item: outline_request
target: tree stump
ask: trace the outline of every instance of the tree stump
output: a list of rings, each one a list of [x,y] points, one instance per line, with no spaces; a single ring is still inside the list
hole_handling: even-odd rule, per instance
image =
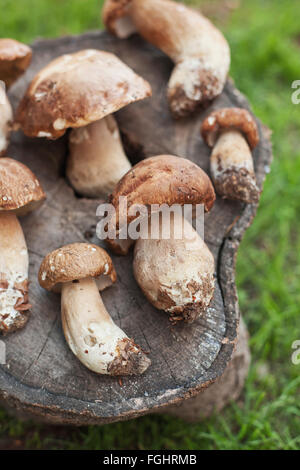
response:
[[[197,422],[209,417],[214,413],[220,412],[227,404],[238,399],[243,389],[250,365],[250,351],[248,345],[248,332],[244,321],[241,319],[239,326],[237,345],[230,362],[227,366],[222,376],[217,379],[214,383],[193,397],[182,401],[177,405],[170,405],[158,409],[157,413],[163,413],[175,416],[189,422]]]
[[[0,403],[19,412],[52,423],[83,425],[105,423],[133,418],[194,396],[220,378],[232,358],[237,339],[239,316],[235,282],[235,258],[243,233],[254,217],[257,207],[218,198],[211,212],[205,216],[205,239],[215,258],[216,272],[216,286],[214,298],[205,316],[190,325],[171,325],[166,314],[157,310],[148,303],[134,280],[132,269],[132,255],[125,257],[112,256],[119,277],[116,285],[103,292],[103,300],[114,321],[145,350],[149,352],[153,363],[143,376],[124,378],[121,385],[117,378],[97,375],[85,368],[74,356],[64,340],[60,317],[60,296],[45,291],[38,285],[37,276],[40,263],[46,253],[64,244],[81,241],[103,244],[96,237],[96,208],[101,201],[77,197],[64,177],[65,161],[67,154],[67,135],[55,142],[44,139],[29,139],[19,132],[14,134],[7,155],[28,165],[38,176],[47,194],[47,201],[39,210],[21,219],[30,253],[30,299],[33,306],[29,322],[23,330],[2,338],[6,347],[6,365],[0,366]],[[40,40],[33,44],[33,62],[25,75],[10,89],[10,97],[15,107],[36,72],[57,56],[87,48],[107,50],[114,53],[152,84],[153,98],[124,108],[116,115],[128,155],[133,164],[145,157],[166,153],[189,158],[209,173],[209,149],[202,140],[199,130],[204,114],[219,107],[236,106],[248,108],[247,101],[229,80],[222,95],[212,103],[209,109],[184,120],[174,121],[170,114],[166,98],[166,85],[173,65],[167,57],[137,36],[124,40],[119,40],[104,32],[92,32],[76,37],[65,37],[54,40]],[[254,153],[255,169],[258,183],[261,188],[271,160],[271,148],[268,137],[258,120],[261,141]]]

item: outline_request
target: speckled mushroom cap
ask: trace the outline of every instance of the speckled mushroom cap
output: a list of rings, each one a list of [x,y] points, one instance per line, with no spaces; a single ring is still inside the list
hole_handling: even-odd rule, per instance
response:
[[[202,123],[201,130],[202,137],[210,147],[214,146],[219,135],[222,131],[232,129],[240,131],[244,135],[248,142],[251,149],[252,149],[259,143],[259,135],[257,125],[253,117],[247,110],[240,108],[221,108],[209,114]]]
[[[114,206],[119,217],[117,220],[117,228],[121,227],[126,216],[128,224],[138,216],[131,216],[123,211],[127,210],[119,206],[119,196],[127,196],[127,208],[137,205],[166,204],[170,206],[174,204],[204,204],[205,211],[209,211],[213,205],[215,198],[215,194],[213,186],[207,174],[198,166],[194,163],[184,158],[171,155],[160,155],[145,159],[137,164],[120,180],[110,198],[110,201]]]
[[[19,76],[23,74],[30,64],[32,55],[32,51],[30,47],[15,40],[7,38],[2,38],[0,41],[0,80],[4,81],[7,87],[11,86],[13,82],[15,82]]]
[[[63,135],[69,127],[77,128],[85,126],[92,122],[97,121],[131,103],[151,96],[151,88],[148,82],[134,72],[113,54],[97,50],[88,49],[72,54],[64,55],[54,60],[38,73],[31,83],[17,110],[16,121],[22,128],[26,135],[32,137],[46,137],[55,139]]]
[[[46,196],[38,180],[30,169],[23,164],[13,159],[4,157],[0,159],[0,213],[3,211],[10,211],[14,212],[18,215],[24,215],[38,207],[44,200]]]
[[[62,283],[65,283],[90,277],[94,278],[98,278],[103,275],[107,277],[113,284],[116,280],[116,273],[110,257],[105,250],[98,246],[93,244],[83,243],[74,243],[62,247],[52,252],[45,257],[41,264],[39,272],[39,282],[42,287],[50,291],[54,289],[59,290]]]

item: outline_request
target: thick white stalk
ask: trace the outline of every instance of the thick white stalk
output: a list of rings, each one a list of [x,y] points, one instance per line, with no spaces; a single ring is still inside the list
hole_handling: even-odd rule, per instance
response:
[[[24,312],[29,309],[27,294],[28,296],[28,252],[22,228],[17,218],[14,214],[0,213],[0,331],[7,332],[12,331],[23,326],[27,322],[27,317]]]
[[[62,297],[61,302],[62,320],[63,328],[66,340],[72,351],[75,355],[86,367],[95,372],[100,374],[121,375],[141,374],[149,367],[150,361],[141,350],[113,321],[106,309],[101,298],[95,280],[90,278],[79,280],[62,284]]]
[[[118,126],[113,116],[110,115],[87,126],[71,130],[69,141],[69,147],[70,151],[67,166],[67,176],[70,182],[76,191],[82,195],[89,197],[99,197],[111,193],[118,182],[131,167],[131,165],[124,152],[119,132]]]

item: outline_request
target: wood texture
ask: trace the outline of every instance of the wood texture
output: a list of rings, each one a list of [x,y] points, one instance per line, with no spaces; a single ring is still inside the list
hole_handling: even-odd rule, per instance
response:
[[[241,317],[240,320],[237,345],[230,362],[226,368],[222,376],[215,381],[211,386],[205,389],[195,396],[189,399],[184,400],[176,405],[169,405],[158,409],[157,413],[169,414],[175,416],[188,422],[198,422],[204,420],[214,413],[218,413],[230,402],[238,400],[242,392],[248,374],[250,363],[250,352],[248,344],[248,332],[245,324]]]
[[[95,375],[89,371],[73,356],[64,339],[60,319],[60,296],[43,291],[38,285],[37,274],[41,260],[46,253],[64,244],[81,241],[100,243],[95,234],[97,201],[77,197],[64,178],[65,161],[67,154],[67,136],[55,141],[25,138],[20,131],[14,135],[7,154],[28,165],[39,177],[47,194],[47,201],[39,210],[21,220],[30,251],[30,300],[33,305],[31,317],[25,329],[3,339],[6,345],[7,364],[0,367],[0,401],[5,405],[53,423],[92,424],[128,419],[147,413],[156,408],[191,397],[215,381],[224,371],[232,355],[236,341],[239,316],[234,273],[236,253],[243,234],[255,214],[256,206],[218,199],[212,211],[205,217],[205,238],[215,257],[217,283],[214,299],[206,315],[194,324],[171,327],[167,315],[154,309],[146,300],[134,281],[132,270],[132,256],[113,258],[119,281],[103,293],[105,305],[118,325],[150,354],[152,365],[142,377],[124,378],[122,387],[116,378]],[[118,40],[103,32],[91,32],[82,36],[40,41],[33,44],[33,61],[25,76],[12,87],[10,96],[15,107],[35,73],[56,56],[86,48],[95,48],[113,52],[151,83],[153,90],[152,98],[125,108],[116,114],[129,157],[133,163],[147,156],[168,153],[189,158],[208,172],[210,150],[203,142],[199,131],[201,121],[208,110],[183,121],[174,121],[169,113],[166,97],[166,84],[173,65],[167,57],[136,36],[128,40]],[[271,159],[271,150],[268,138],[264,135],[262,125],[258,121],[261,142],[254,152],[255,167],[258,183],[261,187]],[[208,111],[224,106],[238,106],[249,108],[245,99],[229,80],[223,93],[211,106]]]

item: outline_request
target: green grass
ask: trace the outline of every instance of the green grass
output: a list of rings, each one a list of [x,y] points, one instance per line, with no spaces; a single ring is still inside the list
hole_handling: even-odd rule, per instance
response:
[[[291,364],[292,342],[300,338],[300,322],[299,318],[300,300],[299,278],[300,272],[300,187],[300,150],[299,145],[300,107],[291,103],[291,82],[300,78],[300,40],[299,1],[257,0],[234,2],[215,0],[209,3],[195,0],[186,3],[201,6],[215,19],[228,38],[232,52],[231,74],[240,90],[246,94],[255,112],[273,131],[274,163],[266,184],[256,219],[246,235],[239,251],[237,266],[237,276],[240,306],[251,335],[252,366],[245,389],[242,405],[232,404],[220,415],[200,424],[188,425],[174,418],[162,417],[146,417],[126,423],[118,423],[102,427],[70,428],[54,428],[28,423],[22,423],[0,411],[0,440],[6,439],[6,447],[87,449],[300,449],[300,366]],[[101,0],[1,0],[0,34],[31,42],[36,36],[53,36],[79,32],[100,27],[99,15]]]

